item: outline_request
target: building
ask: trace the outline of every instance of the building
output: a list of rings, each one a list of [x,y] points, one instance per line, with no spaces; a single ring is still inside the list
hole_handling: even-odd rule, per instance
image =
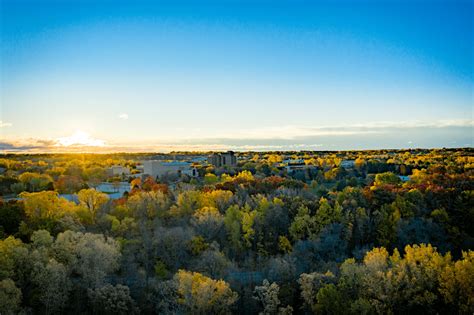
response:
[[[406,176],[400,175],[398,176],[402,182],[406,182],[410,180],[410,176]]]
[[[167,162],[163,161],[155,160],[149,160],[147,161],[143,161],[144,174],[150,176],[154,178],[159,178],[166,175],[178,175],[176,176],[187,175],[193,177],[198,177],[198,172],[196,168],[192,167],[192,164],[188,162],[176,161]]]
[[[213,165],[215,167],[224,167],[226,166],[233,167],[237,166],[237,159],[233,151],[227,151],[229,152],[221,153],[215,153],[209,156],[208,159],[208,163]]]
[[[130,183],[126,182],[115,182],[111,183],[107,182],[101,182],[95,189],[104,193],[107,193],[111,199],[116,199],[115,196],[121,197],[126,192],[130,192],[131,188]]]
[[[282,164],[287,171],[288,172],[307,169],[308,167],[305,162],[304,159],[285,159],[287,160],[283,160],[281,164]]]
[[[130,169],[127,167],[126,167],[119,165],[114,165],[107,169],[107,175],[111,177],[118,176],[126,175],[130,175]]]
[[[197,157],[193,157],[190,161],[193,163],[197,163],[202,164],[206,162],[207,162],[208,158],[205,156],[195,156]]]
[[[350,169],[355,167],[355,160],[344,160],[340,163],[340,167],[347,169]]]

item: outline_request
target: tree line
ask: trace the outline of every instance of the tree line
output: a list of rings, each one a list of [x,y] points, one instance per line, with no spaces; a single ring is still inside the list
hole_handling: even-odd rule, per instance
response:
[[[72,155],[10,156],[2,158],[0,165],[4,170],[0,183],[5,195],[12,194],[11,185],[28,183],[17,189],[17,198],[8,201],[0,200],[0,314],[230,314],[376,314],[447,313],[472,314],[474,310],[474,247],[473,177],[474,159],[472,149],[456,150],[240,153],[238,168],[217,169],[209,165],[199,165],[200,178],[128,178],[132,189],[121,198],[112,200],[108,195],[94,189],[95,180],[85,175],[92,168],[103,169],[116,163],[136,167],[143,157],[122,155]],[[68,168],[76,169],[83,184],[71,190],[77,201],[69,201],[61,197],[55,182],[69,173]],[[279,166],[287,158],[302,159],[307,167],[293,172]],[[340,165],[343,160],[354,160],[353,166],[347,168]],[[53,173],[58,166],[65,169]]]

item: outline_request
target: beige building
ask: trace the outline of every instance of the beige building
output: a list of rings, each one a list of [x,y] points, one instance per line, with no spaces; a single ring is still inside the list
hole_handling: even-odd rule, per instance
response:
[[[158,178],[165,175],[176,175],[180,176],[183,175],[187,175],[193,177],[197,177],[198,173],[197,169],[193,167],[190,163],[186,162],[176,161],[168,162],[157,160],[150,160],[146,161],[143,161],[143,166],[144,174],[150,176],[154,178]]]
[[[229,152],[221,153],[217,153],[213,154],[208,157],[208,163],[211,164],[216,167],[224,167],[226,166],[233,167],[237,166],[237,159],[233,151],[227,151]]]
[[[119,165],[114,165],[107,169],[107,175],[112,177],[115,176],[130,175],[130,169],[127,167],[126,167]]]

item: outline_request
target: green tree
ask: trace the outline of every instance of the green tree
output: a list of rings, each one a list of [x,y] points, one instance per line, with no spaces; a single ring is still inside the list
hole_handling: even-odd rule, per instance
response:
[[[375,176],[375,180],[374,183],[377,187],[378,186],[386,184],[395,185],[400,184],[401,180],[398,176],[391,172],[387,172],[383,173],[380,173]]]
[[[242,247],[241,236],[242,238],[242,229],[241,225],[242,217],[242,213],[237,205],[231,205],[227,210],[225,214],[224,220],[224,224],[226,229],[229,241],[232,246],[235,252],[239,252]]]
[[[32,278],[32,282],[37,286],[39,299],[42,304],[43,304],[46,314],[57,313],[64,308],[69,297],[69,293],[72,287],[66,267],[63,264],[59,263],[53,259],[50,259],[45,266],[39,261],[35,262]]]
[[[303,205],[298,208],[298,212],[294,219],[289,228],[289,232],[291,236],[294,241],[308,238],[311,239],[316,237],[318,231],[316,223],[315,218],[311,216],[308,207]]]
[[[130,291],[128,287],[120,284],[114,286],[110,284],[105,284],[107,285],[97,288],[88,290],[88,296],[91,302],[93,310],[97,314],[115,315],[116,314],[122,315],[133,314],[138,314],[138,310],[133,299],[130,295]]]
[[[8,315],[19,314],[20,306],[22,298],[22,293],[20,289],[16,287],[15,282],[8,278],[0,281],[0,310],[2,314]]]

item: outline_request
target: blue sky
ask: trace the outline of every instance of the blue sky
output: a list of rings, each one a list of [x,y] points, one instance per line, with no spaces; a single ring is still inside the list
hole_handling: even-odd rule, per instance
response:
[[[150,150],[193,149],[344,149],[472,146],[473,132],[474,42],[473,1],[467,1],[222,1],[165,2],[153,1],[43,1],[1,0],[1,86],[0,134],[4,149],[20,149],[55,150],[73,147],[96,146],[102,149]]]

